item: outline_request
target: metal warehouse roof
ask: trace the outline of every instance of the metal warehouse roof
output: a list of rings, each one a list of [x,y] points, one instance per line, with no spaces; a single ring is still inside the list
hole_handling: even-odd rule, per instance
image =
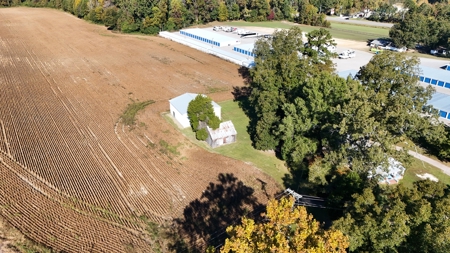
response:
[[[196,35],[206,39],[209,39],[220,43],[224,42],[235,41],[239,41],[239,39],[234,38],[226,36],[216,32],[212,32],[205,30],[197,28],[193,29],[183,29],[182,31]]]
[[[450,112],[450,95],[445,94],[437,92],[435,93],[434,93],[432,97],[428,102],[428,104],[433,106],[434,108],[448,112]]]
[[[170,100],[169,101],[177,110],[182,115],[187,113],[187,109],[189,104],[198,94],[192,93],[186,93],[182,95],[181,95]],[[220,107],[216,102],[212,101],[213,108],[220,108]]]
[[[442,81],[446,82],[450,82],[450,71],[445,70],[437,68],[428,67],[423,65],[420,65],[421,73],[422,71],[421,76],[427,77]]]
[[[246,44],[234,45],[235,48],[237,48],[251,52],[253,51],[254,47],[254,43],[249,43],[251,44]]]
[[[238,53],[234,53],[224,50],[221,49],[217,47],[210,49],[211,53],[211,54],[215,54],[213,53],[216,52],[228,57],[233,58],[240,61],[248,61],[247,57],[244,56]]]
[[[355,77],[358,72],[358,70],[350,69],[352,70],[349,70],[338,72],[338,76],[339,76],[346,79],[350,74],[352,76],[352,78],[356,78]]]
[[[214,130],[209,127],[207,127],[208,130],[211,136],[212,140],[220,139],[221,138],[225,138],[232,135],[236,135],[237,133],[233,124],[232,121],[221,122],[219,127],[220,128],[218,128]]]

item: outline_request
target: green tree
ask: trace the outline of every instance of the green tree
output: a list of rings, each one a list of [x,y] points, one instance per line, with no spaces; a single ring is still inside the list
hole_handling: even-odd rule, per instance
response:
[[[184,9],[181,0],[172,0],[170,1],[170,5],[169,18],[168,23],[173,24],[173,27],[167,27],[169,30],[182,28],[184,23]]]
[[[219,17],[219,21],[224,21],[228,20],[228,11],[227,7],[224,2],[220,2],[219,7],[218,13]]]
[[[405,46],[409,48],[415,48],[416,43],[422,42],[427,36],[428,32],[427,22],[427,18],[423,15],[419,13],[408,13],[405,17],[405,19],[399,23],[394,25],[390,30],[389,35],[392,39],[396,46],[400,47]]]
[[[299,58],[299,53],[303,51],[302,32],[299,28],[295,27],[287,31],[278,31],[274,33],[274,37],[270,40],[258,40],[255,44],[254,52],[257,56],[255,59],[255,67],[250,70],[252,81],[250,84],[252,91],[250,97],[250,101],[256,113],[256,117],[252,119],[253,123],[252,137],[254,145],[257,149],[266,150],[274,149],[279,145],[280,139],[275,133],[278,130],[282,115],[282,107],[284,102],[289,98],[295,97],[295,92],[298,87],[305,78],[307,74],[308,65],[305,61]]]
[[[407,188],[402,185],[391,187],[378,186],[373,189],[366,188],[362,194],[354,194],[354,202],[349,202],[345,216],[334,223],[333,227],[342,231],[350,237],[350,252],[449,252],[450,248],[450,235],[448,214],[450,216],[450,197],[448,189],[444,184],[427,180],[414,183],[413,188]]]
[[[345,253],[348,246],[348,240],[340,231],[332,229],[327,231],[322,229],[319,224],[313,219],[312,215],[308,214],[305,207],[293,207],[294,203],[294,198],[287,199],[285,198],[279,201],[275,200],[268,201],[267,209],[267,213],[264,215],[266,222],[258,224],[254,220],[246,218],[242,218],[242,225],[232,226],[228,227],[227,231],[230,237],[222,248],[220,253],[237,252],[235,253],[269,252],[290,253],[299,252],[322,253]]]
[[[110,28],[114,29],[117,24],[118,16],[118,11],[116,7],[109,7],[104,10],[102,19],[105,25],[106,26]]]
[[[266,0],[252,0],[251,3],[251,7],[254,12],[255,10],[255,14],[254,16],[256,20],[252,20],[255,21],[265,21],[268,16],[270,12],[270,6],[268,1]]]
[[[330,48],[336,46],[336,44],[332,38],[331,34],[325,29],[321,28],[318,30],[314,30],[307,34],[307,45],[308,45],[305,49],[306,54],[313,63],[318,67],[323,70],[333,70],[333,64],[331,58],[336,57],[336,53],[332,52]]]
[[[438,123],[438,114],[427,104],[434,92],[434,87],[428,86],[425,88],[418,84],[419,64],[419,60],[414,57],[408,57],[404,54],[388,53],[375,55],[368,64],[362,67],[357,75],[358,79],[366,90],[372,105],[372,111],[371,116],[385,128],[392,136],[397,141],[401,141],[403,137],[415,138],[422,136],[429,140],[433,140],[445,138],[444,125]]]
[[[208,97],[204,95],[198,94],[196,98],[189,103],[187,112],[190,123],[192,128],[194,132],[199,132],[196,136],[204,140],[205,138],[204,130],[200,131],[198,130],[204,129],[207,125],[213,129],[217,129],[220,125],[220,119],[215,115],[214,110],[212,104],[212,100]]]

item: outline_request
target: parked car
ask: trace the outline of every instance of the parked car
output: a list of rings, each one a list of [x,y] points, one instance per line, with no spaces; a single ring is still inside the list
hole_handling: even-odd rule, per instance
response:
[[[341,59],[347,59],[356,57],[356,52],[353,50],[346,50],[342,52],[337,56]]]
[[[437,50],[432,50],[431,49],[430,54],[434,55],[445,56],[447,55],[447,53],[445,49],[435,49]]]

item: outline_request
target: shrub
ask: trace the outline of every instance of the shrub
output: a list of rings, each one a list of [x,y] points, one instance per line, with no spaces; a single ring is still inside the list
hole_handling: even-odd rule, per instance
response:
[[[196,132],[196,137],[198,140],[205,141],[207,139],[208,135],[208,134],[205,128],[201,129]]]

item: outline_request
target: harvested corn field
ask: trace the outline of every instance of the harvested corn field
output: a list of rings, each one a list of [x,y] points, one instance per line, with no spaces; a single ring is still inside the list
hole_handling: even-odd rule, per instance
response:
[[[184,209],[212,183],[216,183],[219,174],[232,174],[247,186],[255,190],[254,194],[261,204],[278,189],[273,180],[253,166],[208,152],[195,146],[163,119],[161,113],[168,110],[168,100],[186,92],[205,93],[221,91],[212,97],[230,100],[232,87],[244,84],[236,65],[158,37],[117,35],[101,26],[90,24],[63,12],[47,9],[10,8],[0,10],[0,215],[27,236],[58,251],[73,252],[123,252],[130,248],[137,252],[152,252],[152,238],[146,233],[143,219],[160,224],[182,217]],[[121,116],[128,104],[139,101],[153,101],[137,114],[135,125],[129,126],[122,123]]]

